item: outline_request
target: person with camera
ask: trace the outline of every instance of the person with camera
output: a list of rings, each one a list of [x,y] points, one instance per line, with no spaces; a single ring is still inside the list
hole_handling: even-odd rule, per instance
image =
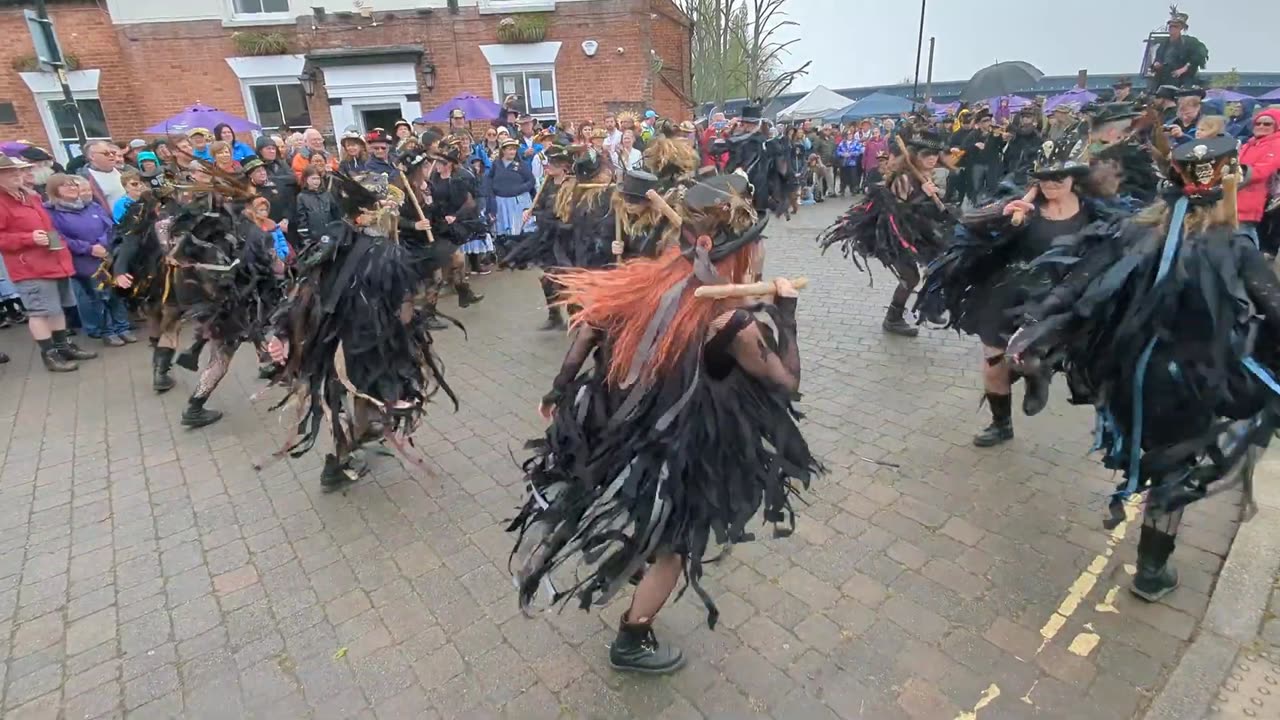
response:
[[[70,279],[75,274],[71,254],[57,232],[39,197],[29,186],[29,162],[0,155],[0,254],[26,309],[29,331],[40,348],[42,360],[49,372],[70,372],[78,369],[78,361],[97,357],[96,353],[83,351],[70,342],[63,307],[74,307],[76,303]]]

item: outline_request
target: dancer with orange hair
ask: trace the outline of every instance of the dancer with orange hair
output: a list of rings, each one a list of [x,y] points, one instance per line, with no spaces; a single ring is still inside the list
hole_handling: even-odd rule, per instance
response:
[[[726,544],[752,539],[745,527],[763,506],[765,521],[794,525],[790,497],[821,468],[798,430],[793,402],[801,378],[795,331],[796,288],[784,278],[774,281],[773,303],[696,297],[698,286],[754,281],[761,268],[763,220],[741,227],[743,208],[753,220],[756,213],[738,194],[742,179],[725,175],[691,187],[685,197],[688,216],[679,241],[654,258],[640,257],[607,270],[573,269],[555,274],[563,304],[580,308],[572,318],[572,346],[539,412],[552,423],[544,438],[530,444],[537,452],[525,464],[531,496],[509,529],[520,533],[513,554],[521,606],[527,611],[541,586],[555,605],[576,595],[582,608],[607,603],[629,581],[645,570],[610,651],[610,665],[619,672],[672,673],[685,663],[680,649],[657,642],[651,624],[682,576],[707,606],[709,626],[714,627],[719,612],[700,583],[708,542]],[[557,568],[573,563],[564,588],[556,588]],[[581,372],[588,355],[595,355],[592,369]]]

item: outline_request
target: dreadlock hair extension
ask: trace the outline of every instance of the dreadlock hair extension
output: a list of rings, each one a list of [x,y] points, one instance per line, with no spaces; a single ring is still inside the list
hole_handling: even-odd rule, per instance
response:
[[[600,171],[587,183],[579,182],[576,177],[570,177],[561,187],[556,197],[556,215],[563,222],[571,222],[574,210],[578,206],[583,206],[589,210],[594,208],[601,198],[609,189],[612,170],[606,165],[602,163]],[[597,186],[581,189],[577,186],[585,184]]]
[[[619,191],[613,195],[611,203],[616,216],[621,219],[622,229],[625,236],[632,237],[646,235],[666,217],[652,204],[645,202],[640,203],[632,202]],[[663,249],[678,243],[680,229],[668,223],[656,245],[660,253]]]
[[[1228,203],[1221,199],[1211,204],[1191,207],[1186,215],[1185,226],[1188,231],[1201,233],[1212,227],[1233,225],[1235,219]],[[1168,230],[1172,213],[1172,205],[1161,200],[1143,210],[1134,218],[1134,222],[1143,225],[1158,227],[1163,232]]]
[[[674,286],[687,280],[694,272],[692,261],[683,254],[678,246],[671,246],[655,259],[641,258],[630,260],[608,270],[569,269],[547,275],[561,290],[556,305],[581,308],[573,317],[572,327],[585,326],[600,329],[613,339],[613,350],[607,377],[613,385],[620,385],[628,375],[648,326],[661,305],[662,296]],[[692,297],[697,283],[689,283],[679,300],[679,305],[663,336],[657,340],[648,367],[642,368],[641,378],[652,378],[673,370],[685,350],[702,345],[714,319],[735,305],[733,300],[703,300]],[[742,283],[752,275],[758,244],[750,244],[714,264],[717,270],[729,283]]]

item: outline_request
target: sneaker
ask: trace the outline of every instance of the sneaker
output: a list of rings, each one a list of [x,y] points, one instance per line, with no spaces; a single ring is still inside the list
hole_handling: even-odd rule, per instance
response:
[[[124,340],[118,336],[113,335],[109,335],[102,338],[104,345],[111,347],[122,347],[126,344]]]
[[[124,331],[117,336],[127,344],[134,344],[140,341],[135,334],[131,331]]]

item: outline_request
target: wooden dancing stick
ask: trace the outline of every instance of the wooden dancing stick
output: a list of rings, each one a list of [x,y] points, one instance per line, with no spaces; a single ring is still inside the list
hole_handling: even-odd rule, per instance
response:
[[[545,188],[552,181],[544,177],[544,181],[533,198],[531,205],[528,211],[531,215],[534,208],[536,208]],[[522,213],[521,221],[518,230],[517,235],[522,234],[526,223]]]
[[[1015,210],[1012,215],[1011,220],[1013,226],[1017,227],[1023,225],[1026,219],[1026,213],[1019,210]],[[1031,187],[1022,199],[1024,202],[1031,203],[1038,197],[1039,191],[1038,185]]]
[[[615,213],[615,237],[613,245],[616,262],[621,263],[623,259],[625,245],[623,239],[623,233],[622,218],[620,213]]]
[[[682,217],[669,203],[666,198],[655,190],[652,189],[646,192],[646,197],[661,214],[673,225],[677,228],[682,227],[683,221]]]
[[[400,179],[405,191],[412,203],[419,220],[423,222],[427,222],[426,232],[429,243],[434,243],[434,237],[430,223],[428,222],[422,207],[415,193],[408,180],[406,172],[401,167],[401,172]]]
[[[927,183],[932,183],[931,179],[927,178],[922,170],[916,166],[905,143],[900,135],[896,135],[895,139],[902,153],[904,163],[922,186]],[[939,210],[946,211],[946,205],[935,195],[929,195]]]
[[[698,298],[709,299],[742,298],[769,295],[776,290],[774,282],[762,282],[743,284],[704,285],[695,289],[694,296]],[[799,277],[791,281],[794,288],[798,290],[806,287],[810,281],[804,277]]]

